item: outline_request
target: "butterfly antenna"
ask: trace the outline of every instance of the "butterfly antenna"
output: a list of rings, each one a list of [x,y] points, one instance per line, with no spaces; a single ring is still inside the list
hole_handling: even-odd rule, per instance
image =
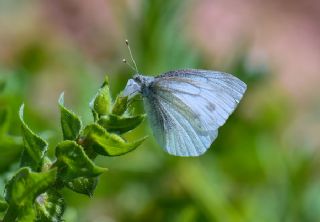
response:
[[[134,70],[138,73],[139,73],[135,60],[133,58],[132,52],[130,47],[129,42],[128,40],[125,40],[125,42],[129,51],[130,56],[132,61],[134,65],[135,70],[134,68]]]
[[[126,64],[135,72],[137,72],[137,70],[129,63],[128,63],[126,59],[123,59],[122,62]]]

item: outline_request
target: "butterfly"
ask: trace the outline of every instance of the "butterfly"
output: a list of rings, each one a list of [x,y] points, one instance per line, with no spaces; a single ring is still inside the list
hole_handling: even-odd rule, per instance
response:
[[[161,147],[170,154],[177,156],[199,156],[206,152],[217,137],[218,133],[218,128],[224,124],[230,115],[235,109],[245,93],[247,87],[245,83],[231,74],[215,71],[191,69],[170,71],[155,77],[145,76],[138,74],[134,75],[132,79],[129,79],[123,93],[124,96],[132,97],[139,93],[142,95],[145,110],[147,114],[154,136]]]

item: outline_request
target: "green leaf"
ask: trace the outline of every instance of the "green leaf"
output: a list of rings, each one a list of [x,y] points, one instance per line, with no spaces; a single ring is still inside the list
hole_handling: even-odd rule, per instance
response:
[[[5,190],[5,198],[9,205],[9,207],[6,213],[4,218],[4,222],[9,221],[25,221],[27,222],[35,220],[35,213],[32,206],[36,198],[42,193],[43,193],[55,184],[57,171],[54,169],[47,172],[37,173],[33,172],[27,167],[23,167],[18,171],[6,185]]]
[[[93,108],[91,108],[92,114],[93,115],[93,118],[95,123],[99,118],[99,114]],[[91,103],[90,103],[91,104]],[[91,105],[90,106],[91,106]]]
[[[82,127],[82,124],[80,119],[76,114],[69,110],[64,106],[64,94],[63,92],[60,96],[58,101],[60,109],[61,117],[61,124],[63,135],[63,139],[66,140],[75,140],[79,135],[79,133]]]
[[[7,133],[9,126],[10,113],[8,109],[6,108],[1,108],[0,111],[0,137],[1,137],[5,134]]]
[[[11,205],[12,204],[16,206],[22,206],[31,202],[33,202],[36,197],[47,190],[50,187],[54,185],[56,178],[56,173],[57,175],[56,169],[51,170],[46,172],[37,173],[35,172],[31,172],[30,168],[26,167],[22,167],[6,185],[5,190],[5,198],[7,202]]]
[[[36,212],[31,203],[30,205],[26,205],[19,208],[17,208],[14,206],[10,205],[3,219],[3,222],[32,222],[36,220]]]
[[[90,103],[90,106],[92,110],[96,112],[99,116],[101,115],[105,115],[110,113],[111,103],[112,99],[110,93],[109,85],[108,82],[108,78],[106,77],[104,82],[100,89],[99,90]]]
[[[35,206],[37,214],[37,217],[36,222],[55,222],[62,221],[62,216],[64,212],[65,208],[65,202],[61,194],[53,190],[50,190],[46,192],[39,195],[36,199]]]
[[[128,102],[128,96],[122,96],[118,95],[114,103],[112,110],[112,114],[121,116],[122,115],[123,115],[127,108]]]
[[[7,201],[6,203],[4,200],[0,199],[0,212],[4,212],[8,207]]]
[[[123,138],[115,134],[109,133],[102,127],[99,125],[95,124],[91,124],[86,127],[83,131],[83,139],[84,137],[86,142],[84,144],[89,147],[94,149],[98,154],[108,156],[115,156],[122,155],[131,151],[132,151],[140,145],[147,137],[145,137],[134,142],[130,143],[126,142]]]
[[[43,160],[42,169],[41,167],[41,172],[45,172],[50,170],[52,166],[52,162],[46,155]]]
[[[57,165],[59,169],[59,175],[65,183],[76,178],[81,177],[95,177],[107,171],[108,169],[96,166],[94,162],[87,156],[82,147],[73,141],[64,141],[57,145],[56,149]]]
[[[21,159],[21,166],[29,166],[32,170],[37,171],[42,167],[42,165],[43,159],[47,150],[48,144],[47,142],[33,132],[31,130],[26,124],[23,119],[24,106],[23,104],[20,108],[19,113],[20,120],[22,125],[22,131],[24,146],[24,150]]]
[[[129,117],[123,117],[115,115],[109,114],[111,115],[103,116],[98,120],[98,124],[102,126],[109,132],[114,132],[119,133],[121,134],[129,131],[137,127],[144,119],[146,115],[145,114]]]
[[[67,187],[75,192],[82,194],[84,194],[90,197],[92,197],[98,181],[98,177],[87,178],[83,177],[80,177],[73,180],[72,180],[66,184]]]

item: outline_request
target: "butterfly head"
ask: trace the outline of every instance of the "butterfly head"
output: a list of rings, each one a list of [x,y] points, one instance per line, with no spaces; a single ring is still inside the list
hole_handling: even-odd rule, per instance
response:
[[[136,95],[137,93],[141,93],[143,94],[145,88],[153,81],[154,77],[144,76],[139,74],[135,74],[132,79],[129,79],[125,88],[122,95],[132,97]]]
[[[133,80],[142,87],[144,86],[148,86],[154,79],[154,77],[139,75],[141,74],[136,74],[133,76]]]

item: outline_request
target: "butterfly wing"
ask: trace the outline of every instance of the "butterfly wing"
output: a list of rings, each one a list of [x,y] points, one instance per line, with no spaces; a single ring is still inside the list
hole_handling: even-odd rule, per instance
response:
[[[212,71],[187,69],[189,70],[183,70],[171,71],[155,78],[145,99],[145,107],[151,122],[151,127],[158,142],[168,153],[179,156],[198,156],[204,153],[210,146],[217,136],[219,127],[224,124],[226,120],[234,110],[241,99],[246,89],[245,83],[230,74]]]
[[[144,99],[145,107],[147,113],[150,121],[152,130],[155,137],[160,146],[165,149],[168,153],[178,156],[198,156],[205,152],[209,147],[212,142],[217,136],[217,131],[207,132],[205,133],[197,131],[192,125],[192,123],[185,117],[187,113],[181,114],[184,112],[173,106],[166,100],[163,100],[157,97],[148,96],[148,97]]]

